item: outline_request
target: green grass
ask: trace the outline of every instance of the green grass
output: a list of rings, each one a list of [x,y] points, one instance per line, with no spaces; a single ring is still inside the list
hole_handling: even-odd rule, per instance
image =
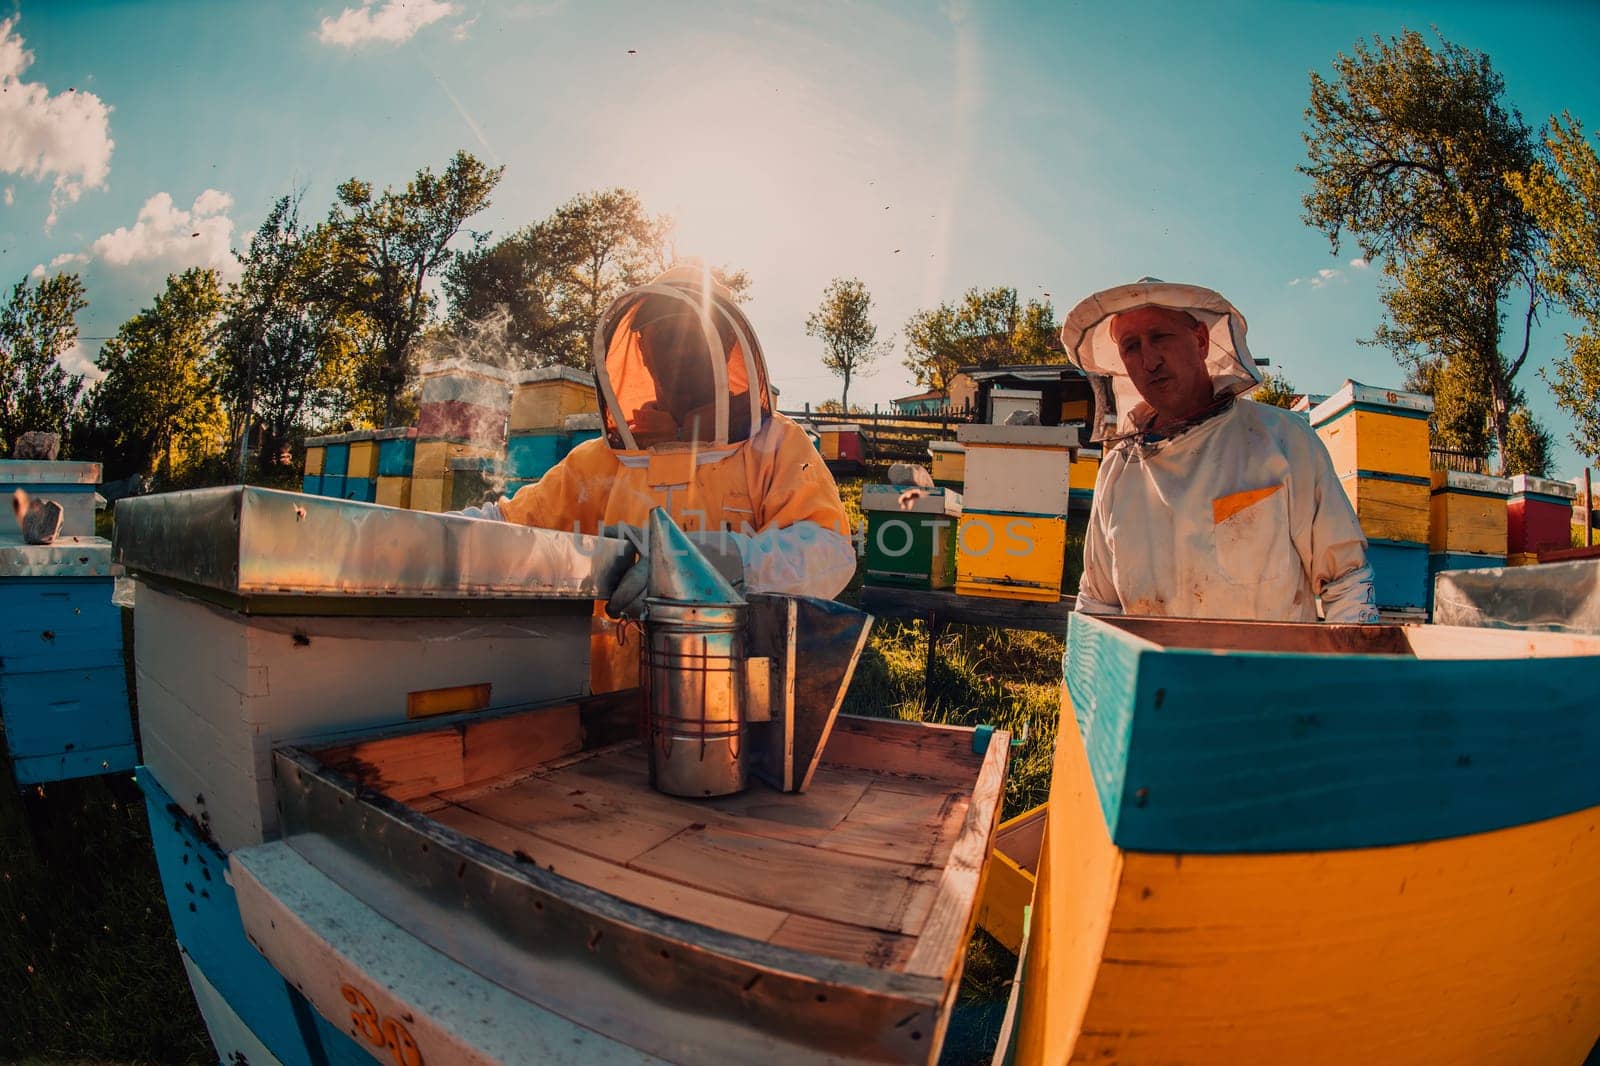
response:
[[[181,966],[157,875],[142,798],[127,776],[57,784],[21,795],[0,758],[0,1061],[48,1062],[199,1063],[215,1061]],[[1058,714],[1062,639],[1052,634],[954,626],[939,634],[931,676],[928,672],[928,629],[921,622],[878,622],[842,708],[847,713],[964,725],[994,724],[1026,738],[1011,754],[1003,816],[1010,817],[1045,801]],[[1017,960],[981,929],[973,937],[942,1063],[949,1066],[988,1062]],[[1082,532],[1075,526],[1069,537],[1065,588],[1076,588]],[[860,479],[840,483],[853,528],[860,528]],[[841,598],[856,603],[860,573]]]

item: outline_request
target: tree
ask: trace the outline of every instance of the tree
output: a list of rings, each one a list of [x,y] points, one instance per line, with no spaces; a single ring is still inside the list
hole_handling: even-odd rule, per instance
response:
[[[235,254],[242,268],[241,279],[229,287],[217,338],[217,382],[229,419],[228,440],[240,449],[242,479],[243,446],[252,424],[260,428],[262,466],[274,466],[307,415],[327,420],[345,414],[353,388],[350,357],[356,340],[352,335],[366,320],[344,312],[339,295],[323,288],[329,262],[338,253],[328,245],[329,232],[325,227],[307,232],[299,223],[297,199],[288,195],[279,199],[253,234],[248,251]]]
[[[345,308],[366,318],[374,341],[362,351],[359,369],[363,385],[382,399],[384,424],[393,424],[400,412],[400,398],[411,377],[411,345],[430,320],[434,300],[425,287],[428,279],[447,266],[454,254],[450,246],[468,219],[490,206],[490,195],[503,174],[503,167],[489,168],[467,152],[458,151],[440,176],[423,167],[401,192],[388,188],[375,198],[371,184],[352,177],[337,188],[337,201],[328,218],[326,236],[339,253],[330,260],[333,288],[344,293]]]
[[[1266,374],[1258,388],[1250,394],[1250,398],[1256,402],[1287,409],[1291,407],[1300,394],[1286,376],[1280,373],[1274,372]]]
[[[670,218],[650,215],[634,191],[617,188],[582,194],[559,206],[550,217],[522,228],[492,245],[466,250],[447,269],[443,282],[450,304],[448,320],[451,331],[463,340],[484,334],[485,321],[505,316],[506,363],[521,366],[566,365],[586,369],[590,364],[592,337],[600,316],[618,295],[677,263]],[[711,278],[743,300],[751,284],[744,271],[712,267]]]
[[[1539,424],[1519,397],[1511,412],[1504,450],[1503,475],[1525,474],[1538,477],[1550,477],[1552,439],[1549,433]]]
[[[914,313],[904,328],[906,352],[904,363],[921,386],[945,392],[958,368],[970,365],[988,367],[1011,364],[1046,364],[1060,356],[1055,343],[1057,328],[1049,301],[1020,303],[1015,288],[1004,287],[989,289],[972,288],[958,300]]]
[[[129,469],[138,473],[157,471],[164,482],[170,482],[176,470],[217,453],[225,443],[225,423],[213,377],[211,351],[216,321],[224,303],[216,270],[193,268],[167,278],[166,287],[151,306],[129,319],[103,347],[96,363],[107,373],[91,395],[91,416]]]
[[[848,410],[848,392],[852,376],[870,374],[872,365],[891,349],[891,342],[877,340],[877,328],[871,319],[872,299],[863,282],[857,278],[835,278],[824,291],[821,305],[805,320],[806,335],[823,341],[824,351],[821,361],[824,367],[844,379],[840,405]]]
[[[80,279],[75,274],[58,274],[32,285],[27,278],[18,281],[0,308],[0,440],[8,449],[21,433],[36,430],[67,434],[70,424],[79,416],[84,380],[81,375],[69,375],[57,360],[73,346],[79,334],[75,314],[88,306]]]
[[[1304,196],[1305,221],[1325,234],[1336,253],[1346,233],[1357,240],[1367,258],[1381,261],[1384,277],[1379,290],[1387,315],[1370,342],[1386,347],[1408,369],[1434,364],[1486,401],[1488,440],[1500,446],[1502,469],[1518,371],[1527,359],[1533,325],[1547,298],[1535,270],[1542,233],[1508,182],[1508,176],[1528,174],[1536,159],[1535,139],[1518,112],[1503,105],[1504,84],[1486,57],[1440,39],[1437,51],[1429,48],[1419,33],[1406,31],[1396,38],[1358,43],[1353,56],[1338,55],[1331,82],[1313,72],[1305,136],[1309,162],[1297,168],[1312,179],[1313,189]],[[1504,305],[1517,298],[1519,328],[1506,337]],[[1442,433],[1440,443],[1455,447],[1463,443]]]
[[[1547,233],[1539,275],[1553,295],[1580,324],[1579,333],[1566,335],[1567,357],[1556,362],[1553,375],[1543,374],[1559,405],[1573,417],[1577,427],[1570,440],[1591,461],[1600,462],[1600,160],[1577,120],[1569,114],[1553,119],[1545,144],[1549,159],[1527,175],[1511,175],[1510,182],[1528,210]]]

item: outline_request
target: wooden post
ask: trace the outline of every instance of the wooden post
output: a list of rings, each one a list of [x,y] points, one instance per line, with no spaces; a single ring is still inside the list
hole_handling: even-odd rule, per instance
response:
[[[1592,493],[1592,470],[1586,467],[1584,471],[1585,527],[1585,543],[1587,547],[1593,547],[1593,527],[1594,501]]]

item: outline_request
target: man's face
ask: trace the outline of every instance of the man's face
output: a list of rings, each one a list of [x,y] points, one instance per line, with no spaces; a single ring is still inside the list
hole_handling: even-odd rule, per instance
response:
[[[1202,411],[1213,400],[1213,388],[1205,362],[1209,341],[1207,328],[1185,312],[1161,307],[1143,307],[1117,315],[1111,323],[1111,332],[1129,376],[1139,393],[1165,423],[1187,418]]]
[[[710,403],[714,397],[713,369],[706,351],[705,335],[698,316],[688,311],[656,318],[639,330],[640,349],[646,366],[657,385],[659,404],[681,421],[690,411]]]

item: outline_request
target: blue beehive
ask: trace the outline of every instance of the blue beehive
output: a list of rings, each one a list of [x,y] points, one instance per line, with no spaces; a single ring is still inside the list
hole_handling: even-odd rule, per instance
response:
[[[378,477],[412,476],[416,441],[414,429],[383,430],[374,435],[378,443]]]
[[[137,761],[124,672],[120,611],[112,602],[111,544],[102,538],[66,536],[49,545],[25,545],[15,530],[0,531],[0,714],[17,784],[28,785],[131,769]]]
[[[513,435],[508,439],[505,466],[507,476],[519,480],[534,480],[543,476],[563,458],[567,451],[566,434],[560,430],[536,430]]]

